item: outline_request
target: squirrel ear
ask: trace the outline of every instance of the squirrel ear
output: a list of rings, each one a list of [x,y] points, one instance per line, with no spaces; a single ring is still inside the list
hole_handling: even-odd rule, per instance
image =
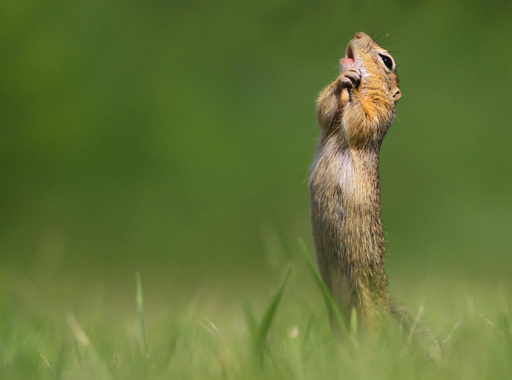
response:
[[[392,97],[395,102],[399,100],[402,96],[400,89],[397,88],[393,93],[393,96]]]

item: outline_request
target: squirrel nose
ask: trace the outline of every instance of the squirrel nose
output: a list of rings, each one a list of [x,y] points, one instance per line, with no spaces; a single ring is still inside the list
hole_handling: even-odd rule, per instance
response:
[[[357,32],[354,36],[355,39],[362,39],[365,35],[365,33],[361,32]]]

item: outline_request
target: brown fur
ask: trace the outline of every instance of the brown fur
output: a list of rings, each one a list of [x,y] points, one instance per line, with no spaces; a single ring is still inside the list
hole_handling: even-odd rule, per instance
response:
[[[384,268],[384,239],[381,218],[378,165],[380,148],[384,137],[394,117],[395,105],[401,95],[394,63],[391,70],[386,67],[380,54],[392,56],[364,33],[357,33],[347,49],[347,54],[353,56],[353,64],[341,64],[342,74],[320,94],[317,104],[317,117],[321,130],[321,136],[310,179],[311,201],[311,219],[316,255],[321,274],[343,314],[348,318],[353,307],[357,310],[359,319],[371,329],[391,313],[392,305],[387,292],[387,278]]]

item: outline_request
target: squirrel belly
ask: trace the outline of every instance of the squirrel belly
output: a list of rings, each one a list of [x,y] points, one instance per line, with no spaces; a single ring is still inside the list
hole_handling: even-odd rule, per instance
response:
[[[387,319],[391,311],[391,305],[387,290],[387,278],[384,268],[384,235],[382,226],[379,187],[379,152],[384,137],[393,119],[396,102],[401,97],[395,63],[390,54],[364,33],[358,32],[348,46],[345,58],[340,59],[340,76],[320,94],[317,104],[317,119],[322,131],[310,179],[311,203],[311,222],[316,255],[320,272],[336,303],[347,319],[350,315],[351,309],[355,308],[361,321],[369,327],[374,326],[382,319]]]
[[[360,318],[374,324],[389,308],[389,301],[386,289],[387,279],[384,269],[384,238],[380,214],[380,205],[378,183],[378,152],[362,152],[348,148],[340,148],[336,142],[336,136],[332,135],[321,147],[315,161],[310,183],[311,191],[311,218],[316,255],[321,275],[329,288],[337,305],[348,320],[352,308],[356,308]]]

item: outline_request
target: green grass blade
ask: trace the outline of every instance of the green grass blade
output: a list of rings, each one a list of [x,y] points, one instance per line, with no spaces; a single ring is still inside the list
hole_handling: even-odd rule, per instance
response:
[[[504,293],[503,287],[501,286],[500,285],[499,292],[502,306],[501,308],[502,310],[500,314],[500,326],[502,330],[504,335],[508,340],[510,342],[512,342],[512,338],[510,329],[510,325],[508,315],[508,308],[506,299]]]
[[[418,314],[409,332],[407,343],[409,346],[412,343],[416,329],[422,316],[424,309],[424,303],[426,298],[427,297],[423,298],[421,305],[420,305]]]
[[[353,338],[353,339],[357,339],[358,335],[358,320],[357,311],[355,307],[353,307],[351,311],[350,325],[350,329],[351,335]]]
[[[506,312],[502,312],[500,315],[501,328],[502,328],[503,333],[505,336],[506,337],[510,339],[511,335],[510,330],[510,325],[508,317],[508,315]]]
[[[67,344],[63,343],[62,342],[53,370],[55,379],[60,380],[67,361],[67,357],[66,355],[69,348]]]
[[[137,328],[139,344],[140,349],[140,353],[142,357],[146,357],[146,339],[144,317],[144,312],[143,297],[140,273],[136,271],[136,300],[138,316],[138,328]]]
[[[300,239],[299,242],[304,252],[307,259],[308,265],[313,277],[319,288],[323,296],[325,302],[329,311],[334,318],[343,337],[343,338],[353,340],[349,335],[345,322],[342,317],[340,312],[333,299],[331,294],[326,285],[321,277],[311,256],[306,246],[302,239]]]
[[[285,286],[291,270],[291,268],[289,268],[286,273],[285,277],[282,283],[278,289],[273,296],[271,300],[263,317],[257,333],[255,344],[255,353],[257,358],[262,365],[263,363],[267,340],[271,326],[277,312],[278,307],[280,303]]]
[[[101,380],[109,380],[113,378],[107,365],[96,350],[93,347],[89,339],[78,323],[74,316],[71,314],[67,314],[67,321],[77,341],[77,350],[82,352],[80,355],[87,366],[94,375],[94,378]]]
[[[304,332],[303,342],[303,346],[306,346],[308,342],[310,334],[310,331],[313,323],[314,317],[314,315],[310,315],[312,316],[310,317],[306,328]]]
[[[251,337],[254,343],[257,335],[258,326],[254,316],[253,310],[251,305],[248,299],[246,297],[243,301],[243,309],[246,321]]]

